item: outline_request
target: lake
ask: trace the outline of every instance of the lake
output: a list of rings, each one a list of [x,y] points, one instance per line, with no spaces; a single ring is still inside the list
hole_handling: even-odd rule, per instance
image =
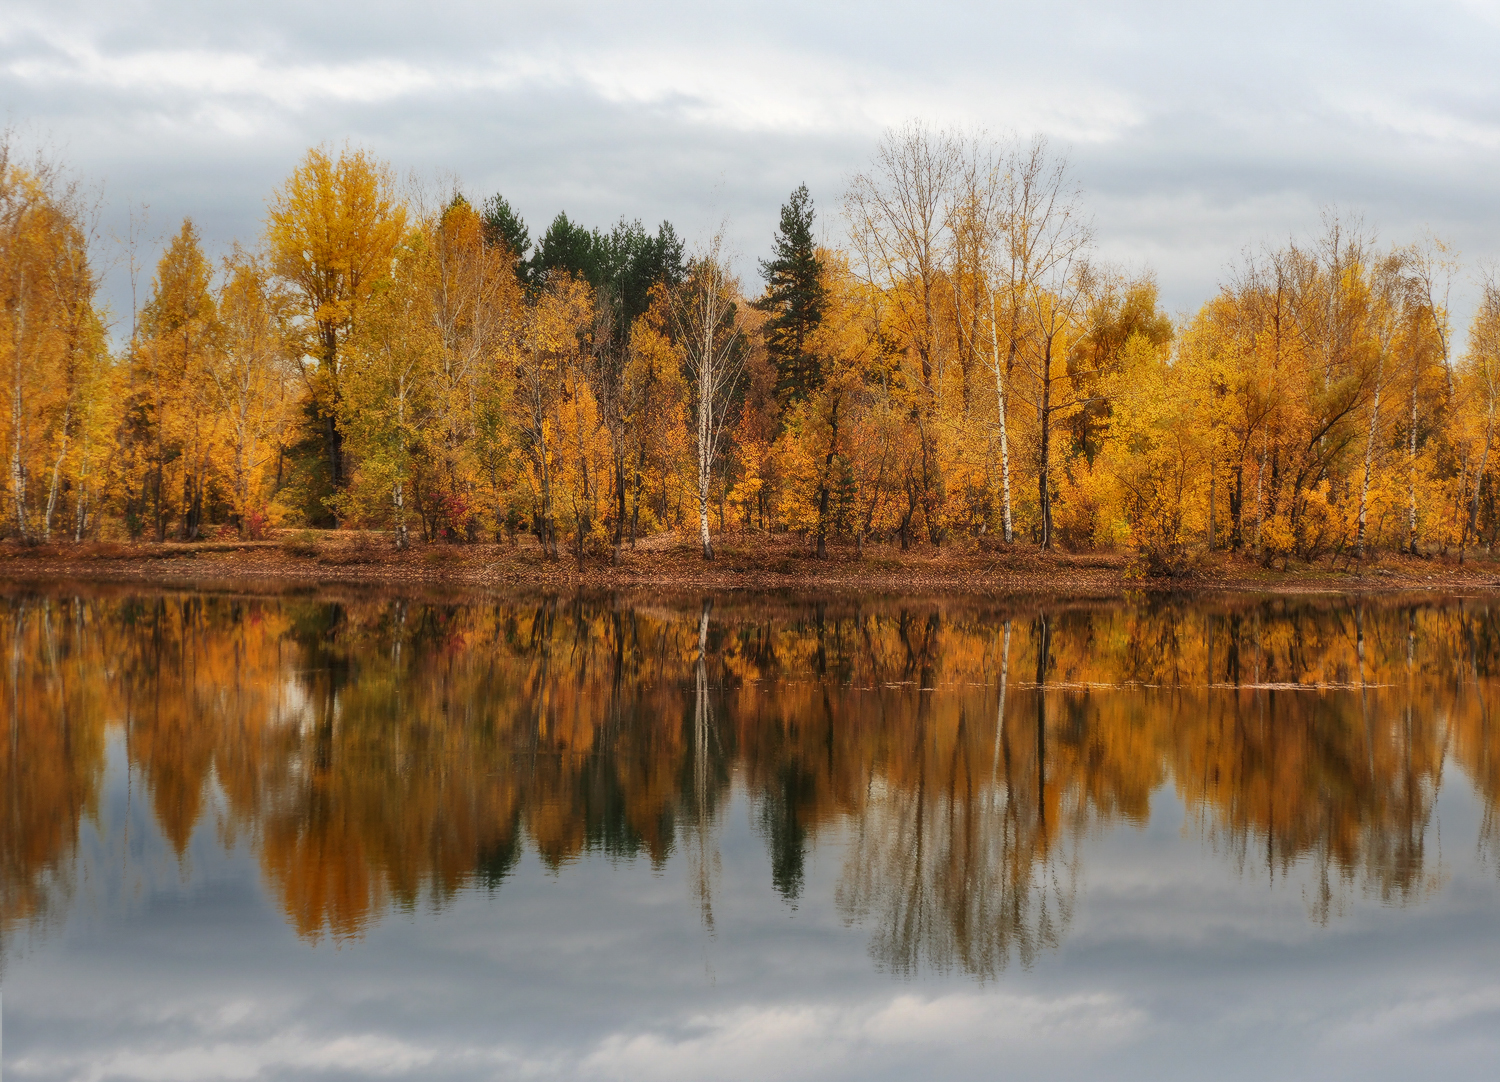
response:
[[[8,719],[0,754],[0,971],[5,1079],[329,1079],[1492,1078],[1500,1051],[1500,732],[1487,707],[1500,699],[1500,607],[1493,598],[1143,597],[1113,601],[775,596],[420,597],[331,588],[299,594],[63,585],[0,589],[0,693]]]

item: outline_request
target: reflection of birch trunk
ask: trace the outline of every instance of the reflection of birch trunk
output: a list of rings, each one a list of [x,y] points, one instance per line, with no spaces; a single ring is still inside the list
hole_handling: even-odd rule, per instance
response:
[[[992,759],[991,786],[995,785],[996,781],[1004,727],[1011,631],[1011,621],[1005,620],[1003,626],[1003,634],[996,728],[994,748]]]
[[[708,801],[709,771],[708,745],[713,737],[713,718],[710,700],[706,658],[708,626],[712,602],[706,598],[702,606],[699,625],[698,652],[695,666],[694,757],[695,841],[692,872],[694,891],[699,904],[701,918],[711,935],[714,930],[712,903],[713,882],[719,868],[719,858],[716,848],[710,844],[710,811]]]

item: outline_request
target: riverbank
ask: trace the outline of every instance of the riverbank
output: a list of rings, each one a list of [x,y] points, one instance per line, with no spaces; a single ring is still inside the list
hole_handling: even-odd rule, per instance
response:
[[[187,585],[207,579],[309,585],[328,584],[444,585],[481,588],[791,590],[928,593],[1115,595],[1128,591],[1199,590],[1297,594],[1306,593],[1445,591],[1500,593],[1500,562],[1481,552],[1461,564],[1453,557],[1407,557],[1384,554],[1361,563],[1329,560],[1309,565],[1293,560],[1286,571],[1266,569],[1250,560],[1223,553],[1206,558],[1191,575],[1167,580],[1144,580],[1133,575],[1128,554],[1043,552],[1025,543],[1003,550],[868,545],[861,556],[850,546],[831,546],[828,559],[814,559],[801,539],[743,534],[720,537],[716,560],[705,563],[691,538],[658,536],[623,549],[618,567],[606,555],[588,555],[581,570],[571,555],[548,560],[529,536],[515,544],[416,545],[402,553],[381,535],[354,531],[296,531],[265,541],[222,540],[187,543],[0,545],[0,580],[16,582],[67,579]]]

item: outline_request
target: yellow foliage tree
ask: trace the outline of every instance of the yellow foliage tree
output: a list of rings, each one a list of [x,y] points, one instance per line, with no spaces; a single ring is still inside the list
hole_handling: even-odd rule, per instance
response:
[[[307,376],[311,421],[320,427],[327,472],[319,499],[337,495],[345,483],[340,421],[341,407],[340,379],[344,344],[353,332],[362,308],[379,282],[389,276],[392,254],[406,231],[407,209],[396,199],[391,169],[361,149],[345,146],[335,156],[323,147],[310,149],[299,166],[269,200],[265,240],[272,270],[291,288],[298,300],[296,349],[315,364]]]

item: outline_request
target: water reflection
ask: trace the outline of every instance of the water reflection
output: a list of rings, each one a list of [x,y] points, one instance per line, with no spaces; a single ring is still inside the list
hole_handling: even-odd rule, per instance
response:
[[[1193,828],[1246,876],[1301,879],[1313,920],[1328,921],[1356,892],[1407,905],[1434,889],[1442,873],[1426,842],[1447,759],[1471,778],[1488,808],[1481,845],[1495,846],[1500,763],[1487,709],[1497,648],[1495,616],[1488,602],[1150,601],[1128,604],[792,603],[781,598],[662,601],[545,598],[464,604],[362,596],[323,599],[100,592],[11,593],[0,601],[8,732],[0,757],[5,790],[0,846],[0,936],[39,926],[67,904],[81,824],[97,814],[109,736],[116,733],[163,835],[179,856],[208,817],[226,845],[248,842],[293,928],[309,939],[352,937],[393,907],[441,906],[463,887],[498,889],[526,849],[557,870],[588,852],[661,864],[680,853],[710,932],[718,874],[717,824],[734,785],[751,794],[775,889],[789,906],[801,904],[808,848],[827,832],[850,838],[835,901],[846,918],[868,928],[877,963],[901,975],[929,967],[993,976],[1013,960],[1028,963],[1067,934],[1083,876],[1082,842],[1106,825],[1145,825],[1153,793],[1170,786],[1190,811]]]

